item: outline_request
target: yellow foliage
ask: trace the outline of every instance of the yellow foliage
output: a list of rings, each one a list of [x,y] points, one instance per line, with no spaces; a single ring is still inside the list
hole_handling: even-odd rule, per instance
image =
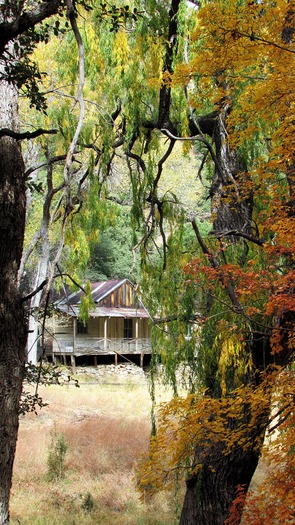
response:
[[[124,71],[127,66],[129,62],[130,56],[130,51],[126,31],[121,28],[117,33],[115,38],[114,55],[115,56],[117,73],[120,74]]]
[[[268,372],[258,387],[241,387],[221,399],[215,399],[202,392],[196,395],[190,394],[186,398],[178,397],[162,405],[158,414],[158,430],[156,436],[152,439],[147,457],[143,459],[137,470],[137,476],[140,488],[145,497],[165,487],[170,488],[179,480],[199,471],[202,467],[201,457],[199,463],[195,451],[200,447],[202,457],[210,458],[210,453],[217,442],[222,445],[222,453],[225,457],[240,449],[246,451],[261,445],[258,428],[266,428],[268,422],[266,415],[269,410],[271,399],[275,409],[270,422],[270,429],[276,420],[277,412],[283,420],[292,408],[294,403],[292,392],[293,375],[284,373],[278,368],[272,372]]]
[[[226,378],[228,370],[231,370],[235,376],[236,382],[243,378],[247,371],[251,370],[252,366],[251,354],[246,355],[244,351],[246,346],[241,335],[234,331],[237,327],[228,327],[226,321],[221,321],[218,326],[217,329],[218,334],[215,339],[214,346],[217,352],[218,348],[220,352],[219,365],[219,370],[221,374],[221,383],[222,395],[225,396],[227,392],[227,385]]]

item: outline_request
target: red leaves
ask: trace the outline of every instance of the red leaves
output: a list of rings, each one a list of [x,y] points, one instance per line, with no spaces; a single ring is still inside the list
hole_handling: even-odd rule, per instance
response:
[[[230,511],[229,518],[225,521],[225,525],[239,525],[241,520],[242,513],[245,503],[247,492],[244,485],[239,485],[237,488],[237,495],[234,501]]]

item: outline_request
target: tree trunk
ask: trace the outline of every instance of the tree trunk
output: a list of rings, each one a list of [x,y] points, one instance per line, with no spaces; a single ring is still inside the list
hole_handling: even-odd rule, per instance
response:
[[[240,450],[233,451],[230,456],[224,456],[220,444],[216,444],[215,448],[207,457],[203,462],[202,470],[197,474],[190,477],[186,482],[187,487],[180,520],[180,525],[224,525],[225,521],[229,516],[229,512],[233,501],[237,494],[237,489],[239,485],[244,485],[245,489],[247,490],[258,463],[259,456],[257,452],[251,451],[246,453]],[[198,453],[195,460],[198,461]]]
[[[203,134],[211,137],[213,141],[215,155],[213,159],[214,167],[214,172],[209,190],[211,201],[211,212],[213,223],[213,233],[221,237],[225,234],[229,238],[234,242],[241,237],[232,234],[228,234],[228,232],[237,231],[249,234],[252,234],[252,220],[253,198],[252,192],[249,187],[249,183],[247,173],[247,166],[239,156],[239,152],[230,148],[227,138],[226,121],[229,109],[226,104],[223,108],[210,114],[190,120],[190,130],[193,135]]]
[[[12,471],[17,439],[18,427],[19,402],[21,394],[24,371],[27,333],[25,315],[17,284],[17,275],[22,253],[25,221],[25,199],[24,166],[19,144],[15,139],[5,136],[0,139],[0,267],[1,271],[0,290],[0,525],[7,525],[9,521],[9,501],[12,477]],[[17,92],[13,86],[2,81],[0,85],[0,128],[8,128],[17,132],[18,122],[18,115]]]
[[[238,486],[243,485],[247,489],[257,466],[264,435],[264,425],[258,432],[260,421],[255,427],[252,442],[256,444],[255,448],[244,450],[237,446],[228,454],[224,454],[224,446],[222,442],[215,442],[208,448],[204,445],[203,449],[195,449],[195,465],[201,465],[201,470],[186,480],[187,487],[179,525],[223,525],[228,517],[233,502],[237,494]],[[196,134],[202,133],[211,137],[214,144],[214,173],[210,187],[211,211],[213,222],[213,229],[212,233],[221,238],[230,239],[231,243],[243,242],[240,236],[233,232],[240,232],[251,234],[252,208],[252,194],[247,188],[247,171],[246,167],[239,157],[238,152],[231,149],[227,140],[226,123],[227,107],[207,116],[196,119],[195,123],[191,123],[191,131]],[[235,293],[229,293],[229,298],[235,308],[234,299]]]
[[[197,445],[195,449],[195,465],[201,465],[200,470],[190,476],[186,482],[187,487],[179,525],[223,525],[229,517],[233,502],[237,496],[240,487],[247,493],[250,483],[258,464],[261,448],[263,444],[271,405],[271,384],[269,390],[264,392],[268,399],[260,413],[255,414],[248,402],[244,402],[240,413],[241,417],[234,418],[224,415],[224,429],[230,433],[232,441],[230,450],[228,450],[227,438],[222,441],[221,434],[218,441],[205,433],[201,444]],[[237,525],[242,517],[242,504],[239,509],[240,514],[235,516]],[[234,440],[235,430],[240,431]],[[214,413],[211,418],[214,422]]]
[[[247,187],[248,178],[246,165],[240,158],[238,152],[230,148],[227,138],[226,123],[227,109],[223,109],[218,115],[213,134],[213,139],[215,144],[216,154],[215,172],[213,178],[210,189],[211,201],[211,212],[213,220],[213,232],[218,235],[234,230],[250,234],[252,233],[252,217],[253,199],[251,191]],[[235,235],[231,235],[231,239],[235,239]]]

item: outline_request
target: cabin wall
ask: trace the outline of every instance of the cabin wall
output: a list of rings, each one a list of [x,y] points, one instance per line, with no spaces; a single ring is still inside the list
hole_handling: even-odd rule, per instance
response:
[[[57,318],[53,318],[52,328],[54,332],[54,334],[60,336],[64,336],[62,335],[68,336],[73,334],[73,325],[74,327],[73,319],[72,317],[60,316]]]
[[[95,337],[104,338],[105,320],[107,320],[107,339],[117,338],[115,339],[123,338],[124,328],[124,319],[111,317],[112,318],[90,318],[87,323],[88,333],[84,335]],[[138,318],[138,338],[150,338],[150,329],[148,319],[144,318]],[[132,321],[133,330],[133,334],[132,338],[136,338],[136,320],[135,317]]]
[[[100,303],[101,306],[112,307],[136,307],[135,295],[134,288],[130,285],[131,284],[127,282],[115,290],[102,300]]]

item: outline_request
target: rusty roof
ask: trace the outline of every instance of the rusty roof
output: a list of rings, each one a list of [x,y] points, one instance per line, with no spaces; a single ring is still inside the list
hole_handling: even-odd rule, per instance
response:
[[[150,316],[140,301],[138,301],[138,308],[116,307],[103,307],[99,305],[100,302],[118,288],[127,282],[134,288],[134,285],[127,279],[123,279],[121,280],[113,280],[91,283],[92,292],[91,293],[93,301],[98,305],[94,308],[90,309],[89,314],[90,317],[125,317],[131,318],[133,317],[146,318]],[[81,289],[76,292],[67,295],[55,302],[56,307],[61,311],[71,316],[78,317],[79,315],[79,306],[81,303],[81,298],[84,292]]]
[[[101,300],[123,284],[128,281],[126,278],[122,280],[114,280],[91,283],[92,290],[91,294],[92,298],[95,303],[99,303]],[[79,305],[81,302],[81,298],[84,293],[80,288],[77,292],[74,292],[67,295],[60,300],[55,303],[59,306],[64,304],[71,305]],[[131,286],[133,286],[131,282]]]
[[[98,317],[109,317],[132,318],[149,318],[149,314],[145,309],[140,307],[135,309],[136,308],[128,308],[110,307],[112,308],[104,307],[97,307],[90,310],[89,313],[89,317],[93,318]],[[59,307],[59,310],[73,317],[79,317],[79,307],[70,305],[63,305]]]

